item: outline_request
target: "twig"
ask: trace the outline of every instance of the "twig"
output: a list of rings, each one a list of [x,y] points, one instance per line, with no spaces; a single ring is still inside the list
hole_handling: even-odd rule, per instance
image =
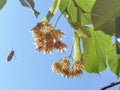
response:
[[[105,90],[112,87],[117,85],[120,84],[120,81],[116,82],[113,82],[109,85],[102,88],[99,90]]]

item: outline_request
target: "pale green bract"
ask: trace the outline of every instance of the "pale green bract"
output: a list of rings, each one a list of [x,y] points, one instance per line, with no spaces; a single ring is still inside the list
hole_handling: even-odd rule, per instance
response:
[[[60,3],[60,0],[53,0],[53,1],[52,5],[51,5],[49,10],[47,14],[42,21],[49,22],[56,12],[58,11]]]

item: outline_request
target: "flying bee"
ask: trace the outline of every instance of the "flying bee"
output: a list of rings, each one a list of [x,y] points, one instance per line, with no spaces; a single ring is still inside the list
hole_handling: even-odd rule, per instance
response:
[[[13,51],[15,50],[11,50],[7,57],[7,60],[8,62],[12,60],[13,57],[15,52]]]

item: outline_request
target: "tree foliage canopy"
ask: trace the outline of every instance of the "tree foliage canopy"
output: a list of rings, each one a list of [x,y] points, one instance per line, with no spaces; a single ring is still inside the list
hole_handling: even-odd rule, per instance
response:
[[[42,22],[49,23],[52,18],[58,10],[60,10],[62,15],[64,16],[67,22],[69,22],[69,23],[71,27],[74,32],[73,50],[74,50],[73,60],[75,61],[79,60],[83,63],[83,67],[82,70],[84,70],[90,73],[99,73],[103,71],[107,68],[107,63],[105,62],[108,62],[108,65],[113,73],[115,73],[119,78],[120,76],[120,55],[118,54],[116,54],[116,47],[115,43],[112,43],[111,37],[115,35],[115,19],[120,16],[120,0],[53,0],[53,4],[52,2],[50,9],[48,11],[47,15],[43,18]],[[26,7],[30,8],[34,13],[37,18],[39,14],[39,13],[34,7],[34,0],[20,0],[21,4]],[[0,9],[2,9],[6,2],[6,0],[1,0],[0,7]],[[82,48],[81,43],[83,46],[83,48]],[[83,53],[81,50],[82,49],[83,49]],[[60,16],[58,19],[59,20]]]

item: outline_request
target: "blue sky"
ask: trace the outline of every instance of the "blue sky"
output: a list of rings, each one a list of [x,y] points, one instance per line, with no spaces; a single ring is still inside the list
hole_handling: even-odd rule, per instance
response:
[[[22,6],[19,1],[20,0],[8,0],[5,6],[1,11],[0,9],[0,90],[98,90],[102,87],[107,85],[113,82],[118,80],[115,74],[114,74],[108,69],[98,75],[99,74],[91,74],[84,72],[82,73],[84,74],[79,77],[75,78],[67,79],[60,75],[52,71],[51,68],[52,63],[59,60],[59,59],[68,55],[70,51],[72,42],[73,30],[72,32],[71,28],[64,18],[62,16],[56,28],[64,31],[66,35],[62,40],[66,43],[68,47],[67,51],[63,53],[57,52],[55,52],[51,55],[46,55],[41,52],[37,52],[34,45],[33,44],[34,41],[32,37],[32,33],[29,32],[36,24],[42,20],[42,19],[46,14],[52,2],[52,0],[35,0],[36,7],[35,8],[41,13],[39,17],[36,19],[34,15],[29,8],[22,7]],[[6,58],[10,50],[15,50],[15,56],[12,60],[12,61],[7,63]],[[53,18],[50,23],[54,26],[56,19],[60,13],[61,12],[57,12],[57,13]],[[119,90],[119,86],[117,86],[110,89],[108,90]]]

